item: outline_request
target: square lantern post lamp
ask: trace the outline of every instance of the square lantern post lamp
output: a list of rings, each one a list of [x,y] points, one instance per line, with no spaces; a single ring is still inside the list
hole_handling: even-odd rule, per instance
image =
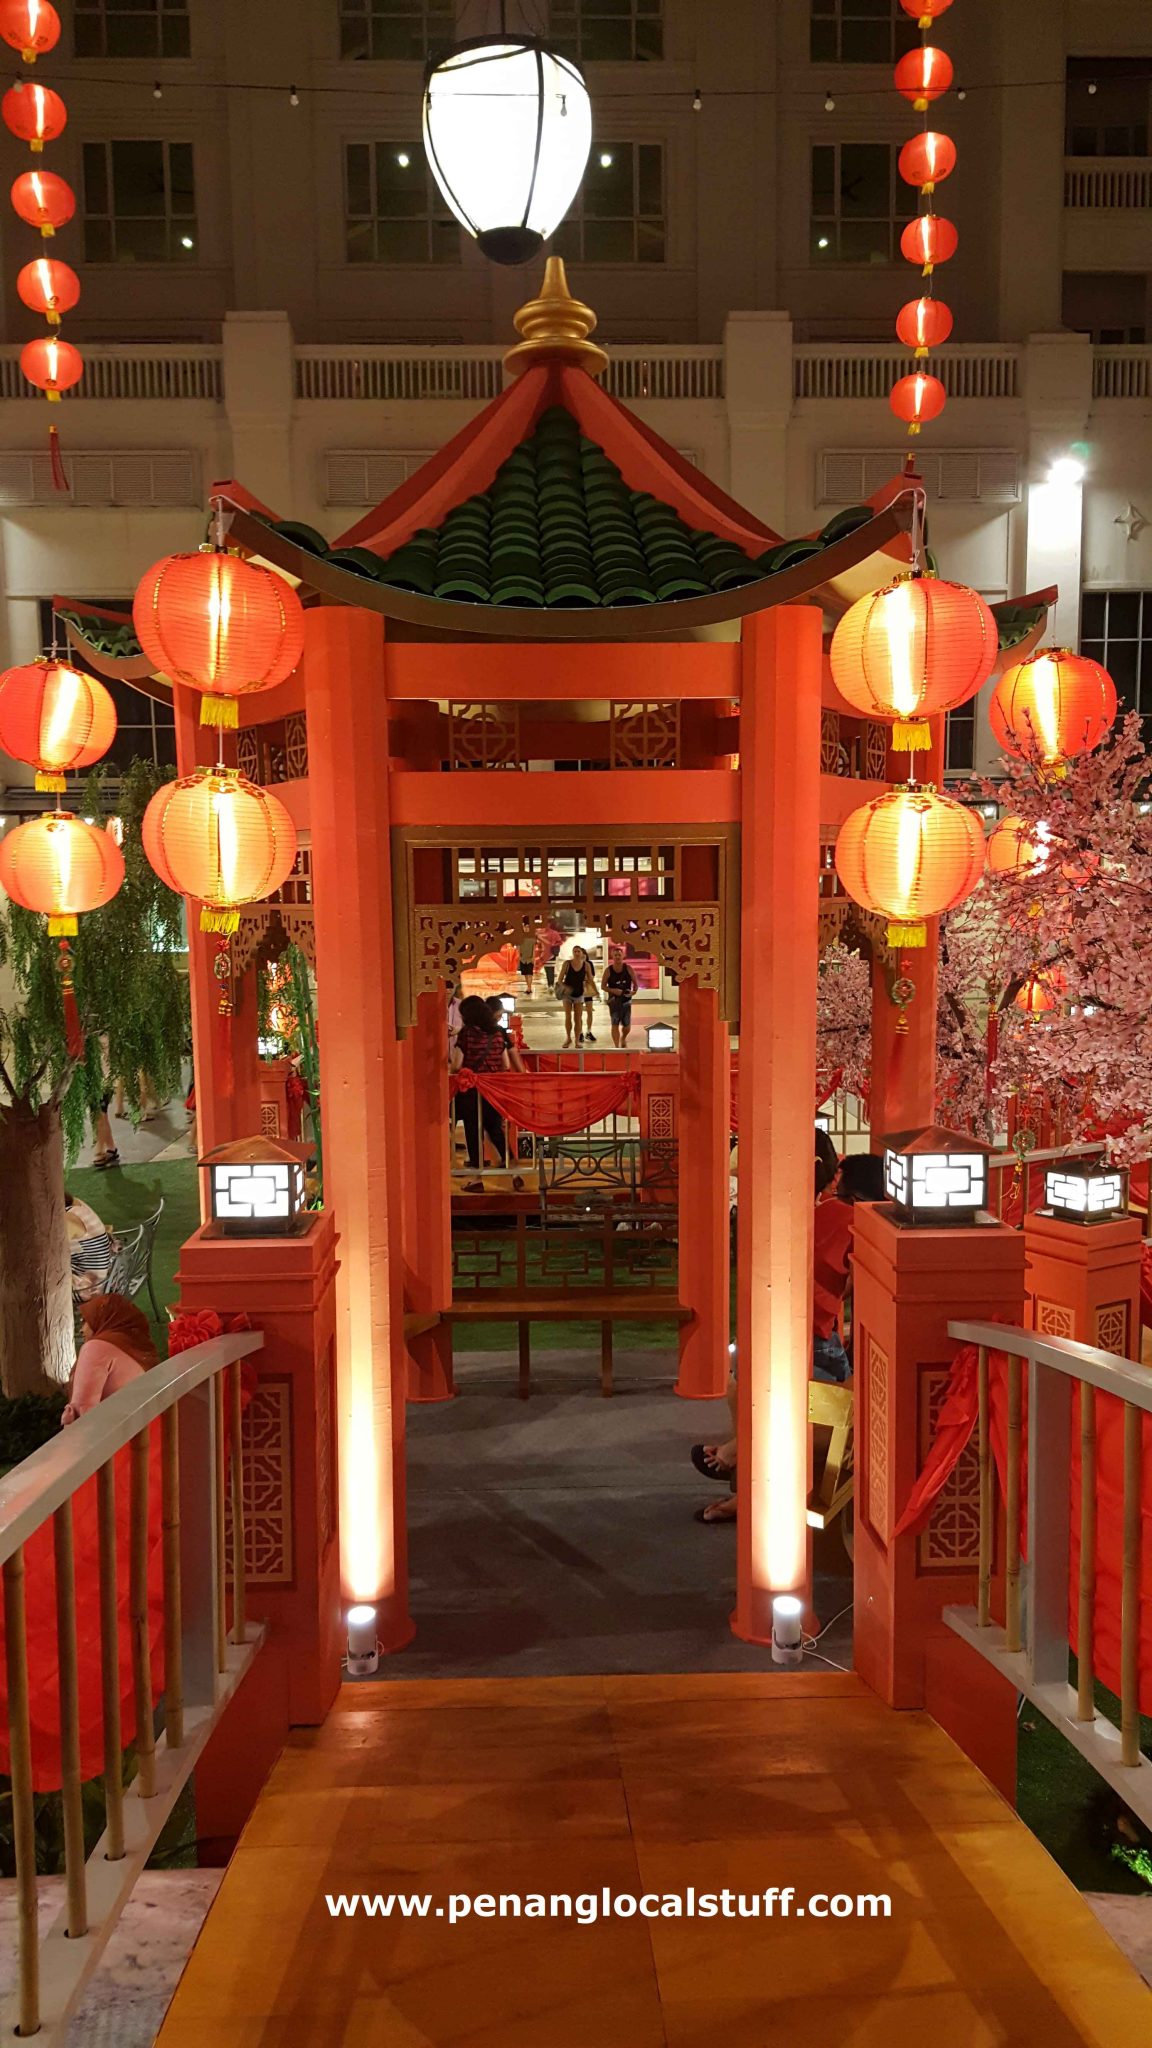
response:
[[[234,1141],[215,1148],[198,1162],[209,1172],[212,1225],[220,1234],[237,1237],[295,1235],[307,1225],[305,1167],[309,1156],[308,1148],[261,1137]]]
[[[1127,1213],[1128,1174],[1126,1169],[1113,1166],[1100,1159],[1070,1160],[1048,1168],[1045,1174],[1045,1207],[1056,1219],[1086,1224],[1116,1220]]]
[[[987,1206],[989,1149],[967,1135],[935,1126],[921,1131],[896,1136],[884,1154],[885,1191],[902,1223],[938,1227],[953,1227],[974,1223]]]
[[[675,1036],[673,1025],[667,1023],[649,1024],[646,1033],[647,1050],[665,1052],[674,1050]]]
[[[502,994],[499,999],[500,1005],[505,1018],[509,1018],[516,1013],[517,1001],[515,995],[509,994]]]

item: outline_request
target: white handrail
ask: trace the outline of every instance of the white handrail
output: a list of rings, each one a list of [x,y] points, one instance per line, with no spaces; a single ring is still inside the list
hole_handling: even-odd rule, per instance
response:
[[[988,1322],[949,1322],[948,1335],[956,1341],[999,1350],[1090,1384],[1152,1414],[1152,1373],[1141,1364],[1075,1340],[1045,1336],[1018,1327]]]
[[[7,1561],[31,1535],[91,1477],[145,1428],[186,1395],[238,1359],[261,1349],[264,1342],[263,1331],[242,1331],[216,1337],[168,1359],[99,1404],[0,1479],[0,1565]]]

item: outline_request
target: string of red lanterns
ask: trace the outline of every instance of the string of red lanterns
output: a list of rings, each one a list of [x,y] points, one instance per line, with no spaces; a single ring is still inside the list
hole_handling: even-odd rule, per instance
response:
[[[951,311],[934,297],[934,269],[953,255],[959,241],[954,224],[935,213],[935,188],[954,170],[958,154],[950,137],[929,127],[928,110],[953,84],[953,65],[946,52],[927,41],[928,33],[952,0],[899,0],[904,12],[916,20],[921,32],[921,45],[900,57],[893,76],[897,90],[923,117],[922,132],[909,140],[900,151],[897,168],[902,179],[920,192],[919,214],[901,233],[901,254],[919,267],[927,285],[924,294],[902,306],[896,322],[897,337],[913,354],[915,369],[896,380],[890,395],[891,410],[907,424],[909,436],[920,433],[923,424],[939,416],[947,402],[943,382],[927,367],[931,350],[945,342],[953,327]]]
[[[80,280],[68,263],[44,255],[22,266],[16,283],[21,302],[46,319],[50,333],[27,342],[19,360],[24,377],[52,403],[81,380],[85,365],[78,349],[55,333],[63,316],[80,301]],[[20,77],[0,99],[0,114],[11,133],[28,144],[35,160],[64,132],[68,116],[64,101],[53,88]],[[49,238],[75,214],[75,196],[66,181],[55,173],[41,170],[39,166],[18,176],[11,189],[11,201],[17,217]],[[60,16],[49,0],[0,0],[0,36],[29,66],[58,43],[61,31]],[[53,481],[57,490],[69,489],[60,454],[58,429],[53,425],[48,432]]]

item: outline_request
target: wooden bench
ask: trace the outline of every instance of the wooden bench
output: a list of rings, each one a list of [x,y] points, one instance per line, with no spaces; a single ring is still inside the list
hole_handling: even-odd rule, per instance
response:
[[[854,1389],[851,1385],[814,1381],[809,1382],[808,1420],[816,1432],[814,1485],[807,1504],[807,1523],[810,1528],[827,1529],[852,1501],[854,1493]],[[819,1465],[819,1452],[824,1431],[827,1435],[823,1465]],[[846,1547],[851,1555],[847,1519],[842,1525]]]
[[[552,1292],[478,1288],[468,1295],[457,1295],[444,1315],[449,1322],[516,1322],[518,1330],[518,1396],[528,1400],[531,1389],[530,1327],[533,1320],[569,1322],[599,1321],[601,1330],[601,1394],[609,1398],[613,1391],[613,1326],[616,1321],[672,1320],[679,1325],[690,1320],[692,1311],[681,1305],[674,1291],[666,1289],[575,1289]]]

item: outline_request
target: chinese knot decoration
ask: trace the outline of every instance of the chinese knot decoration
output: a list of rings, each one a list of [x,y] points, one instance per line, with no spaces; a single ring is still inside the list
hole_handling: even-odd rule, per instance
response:
[[[954,170],[958,154],[950,137],[929,126],[929,110],[952,86],[953,66],[945,51],[928,42],[928,33],[952,0],[899,0],[903,10],[917,21],[922,43],[901,57],[895,68],[895,88],[922,117],[922,130],[902,147],[898,160],[899,176],[920,194],[918,214],[901,235],[901,253],[910,263],[919,264],[927,286],[923,295],[904,304],[896,320],[897,338],[912,351],[914,368],[895,382],[890,395],[891,410],[907,424],[909,436],[918,434],[923,424],[939,416],[947,402],[944,384],[928,367],[929,352],[946,340],[952,329],[952,312],[934,297],[934,268],[953,254],[958,242],[953,224],[935,213],[935,189]]]
[[[28,144],[35,167],[17,177],[11,189],[11,201],[18,218],[47,238],[74,216],[76,199],[65,179],[39,168],[45,145],[59,139],[67,124],[67,110],[61,96],[51,88],[21,77],[12,84],[0,101],[0,112],[10,133]],[[57,333],[63,315],[75,308],[80,296],[80,279],[66,262],[43,254],[21,266],[16,287],[23,303],[45,319],[49,333],[27,341],[19,360],[23,376],[53,403],[80,380],[85,365],[79,351]],[[0,37],[20,53],[25,66],[34,66],[39,55],[54,48],[60,36],[60,18],[50,0],[0,0]],[[53,482],[58,490],[69,489],[60,455],[58,431],[54,425],[48,432]]]

